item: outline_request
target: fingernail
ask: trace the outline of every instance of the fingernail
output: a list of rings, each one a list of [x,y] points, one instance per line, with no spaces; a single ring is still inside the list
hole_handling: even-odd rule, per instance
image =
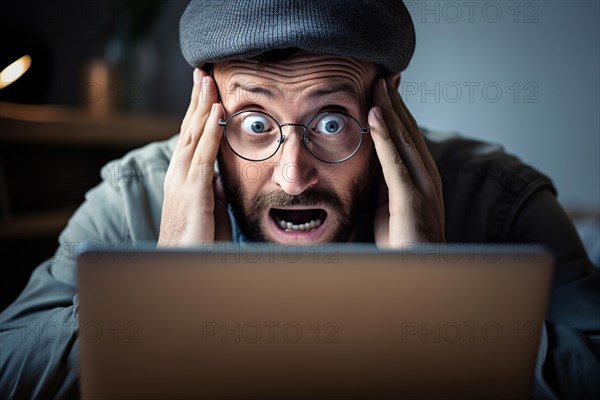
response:
[[[210,114],[213,118],[215,117],[218,111],[218,103],[213,103]]]
[[[387,94],[388,92],[387,88],[387,84],[385,80],[383,78],[382,80],[383,88],[385,93]]]
[[[199,80],[200,76],[200,70],[196,68],[193,73],[193,80],[194,84],[197,84]]]
[[[382,116],[381,111],[379,107],[375,106],[374,108],[373,106],[373,113],[376,119],[380,120],[380,121],[382,120]]]

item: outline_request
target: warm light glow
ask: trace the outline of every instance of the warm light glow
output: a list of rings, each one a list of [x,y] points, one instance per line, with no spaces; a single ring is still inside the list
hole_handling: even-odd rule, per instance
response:
[[[5,88],[18,79],[28,70],[31,64],[31,58],[29,55],[25,55],[15,61],[0,72],[0,89]]]

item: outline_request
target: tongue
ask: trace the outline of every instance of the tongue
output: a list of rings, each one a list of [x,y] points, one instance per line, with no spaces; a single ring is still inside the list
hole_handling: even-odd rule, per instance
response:
[[[277,215],[282,219],[288,222],[295,223],[305,223],[310,221],[319,217],[319,209],[309,209],[307,210],[277,210]]]

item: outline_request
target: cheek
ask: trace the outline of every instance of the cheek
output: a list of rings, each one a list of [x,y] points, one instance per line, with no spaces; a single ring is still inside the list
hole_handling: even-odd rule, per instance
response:
[[[228,174],[236,177],[236,183],[240,185],[241,192],[243,193],[246,200],[252,200],[262,191],[266,190],[271,179],[273,164],[268,162],[252,162],[241,159],[233,152],[225,142],[221,142],[220,153],[222,164],[219,166],[222,171],[226,170]]]
[[[251,199],[257,195],[256,194],[263,190],[270,179],[269,170],[265,166],[260,163],[243,161],[238,163],[238,175],[240,178],[240,182]]]
[[[373,161],[371,157],[373,150],[373,143],[370,136],[365,136],[358,152],[350,159],[340,164],[330,164],[322,169],[328,172],[328,183],[332,184],[338,191],[348,192],[358,179],[365,176],[371,166],[368,164]],[[327,174],[321,174],[322,177],[327,176]]]
[[[357,153],[349,160],[345,163],[351,171],[356,171],[363,172],[368,169],[369,165],[368,165],[371,160],[371,155],[374,150],[374,144],[370,135],[370,134],[363,135],[362,143]],[[356,176],[358,172],[354,172],[353,175]],[[344,169],[346,166],[344,164]]]

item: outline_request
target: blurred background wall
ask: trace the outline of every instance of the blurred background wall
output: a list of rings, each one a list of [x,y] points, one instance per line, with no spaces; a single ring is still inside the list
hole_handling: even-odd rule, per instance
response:
[[[599,211],[600,204],[600,1],[540,1],[406,1],[416,27],[417,46],[413,60],[403,76],[401,92],[416,120],[427,127],[450,130],[504,144],[506,149],[550,176],[558,189],[559,200],[565,207]]]

